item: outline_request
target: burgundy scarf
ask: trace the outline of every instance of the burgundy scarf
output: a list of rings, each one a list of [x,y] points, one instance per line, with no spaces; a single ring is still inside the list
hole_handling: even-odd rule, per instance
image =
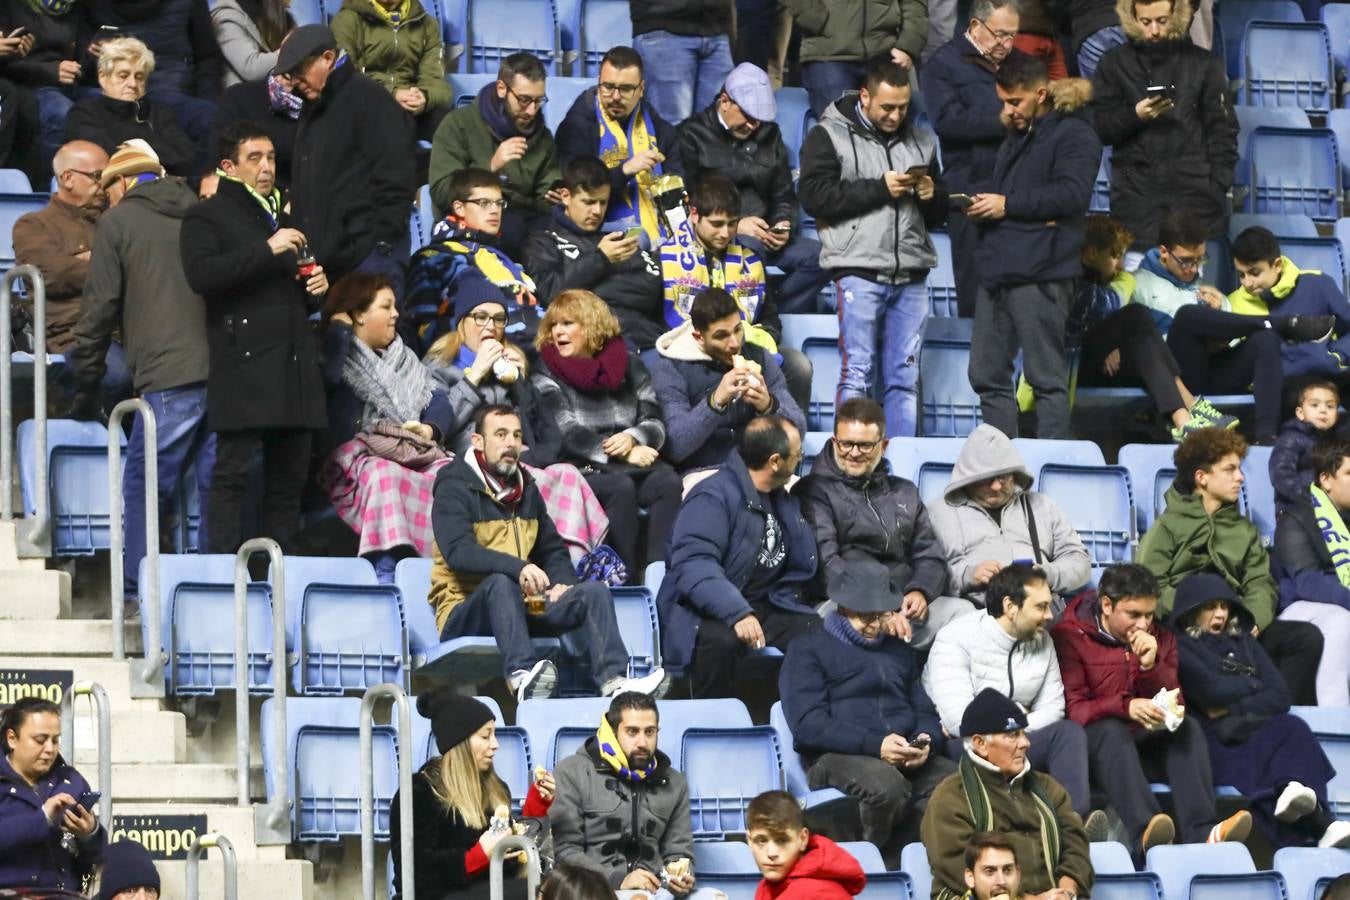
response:
[[[524,479],[518,465],[513,479],[509,483],[495,472],[488,463],[484,454],[481,450],[475,449],[474,452],[478,470],[482,477],[486,487],[495,500],[507,506],[513,506],[521,500],[524,490]]]
[[[575,389],[585,393],[617,390],[624,382],[627,374],[628,350],[621,336],[615,336],[604,345],[598,354],[592,357],[562,357],[553,343],[545,344],[540,350],[540,355],[548,367],[559,379]]]

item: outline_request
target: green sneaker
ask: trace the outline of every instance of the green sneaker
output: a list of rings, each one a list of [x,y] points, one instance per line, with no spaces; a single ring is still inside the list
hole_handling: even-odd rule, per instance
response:
[[[1238,427],[1239,421],[1237,417],[1223,413],[1215,407],[1206,399],[1198,396],[1194,405],[1190,411],[1193,418],[1198,418],[1207,422],[1208,427],[1215,427],[1226,430],[1230,430]]]
[[[1190,435],[1206,428],[1215,427],[1206,419],[1195,414],[1193,409],[1191,419],[1183,426],[1170,428],[1170,434],[1173,441],[1180,444]]]

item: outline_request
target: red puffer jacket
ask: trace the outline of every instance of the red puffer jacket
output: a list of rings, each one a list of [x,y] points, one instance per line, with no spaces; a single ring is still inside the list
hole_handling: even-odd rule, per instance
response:
[[[1177,646],[1173,633],[1153,622],[1148,630],[1158,641],[1156,665],[1150,671],[1142,671],[1138,658],[1127,645],[1104,633],[1099,626],[1098,606],[1094,594],[1083,594],[1073,601],[1051,633],[1056,648],[1064,686],[1068,718],[1084,726],[1109,716],[1129,720],[1129,702],[1136,698],[1151,698],[1162,688],[1173,689],[1179,686]],[[1184,702],[1178,694],[1178,703]]]
[[[776,882],[761,880],[755,894],[755,900],[850,900],[864,888],[866,879],[860,865],[852,855],[829,839],[820,835],[811,835],[806,850],[786,877]]]

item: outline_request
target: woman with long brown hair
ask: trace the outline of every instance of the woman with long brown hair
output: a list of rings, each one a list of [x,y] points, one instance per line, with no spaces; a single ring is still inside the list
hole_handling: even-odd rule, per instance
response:
[[[211,10],[212,26],[225,61],[224,88],[240,82],[257,81],[268,76],[275,65],[282,40],[297,25],[289,12],[290,0],[218,0]]]

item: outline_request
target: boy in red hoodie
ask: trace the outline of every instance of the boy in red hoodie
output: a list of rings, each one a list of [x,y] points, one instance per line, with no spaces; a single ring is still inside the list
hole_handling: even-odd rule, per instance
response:
[[[849,900],[863,889],[866,879],[859,863],[846,851],[824,836],[812,835],[805,825],[801,807],[792,795],[783,791],[771,791],[760,794],[748,805],[746,818],[747,840],[763,877],[756,891],[755,900]]]

